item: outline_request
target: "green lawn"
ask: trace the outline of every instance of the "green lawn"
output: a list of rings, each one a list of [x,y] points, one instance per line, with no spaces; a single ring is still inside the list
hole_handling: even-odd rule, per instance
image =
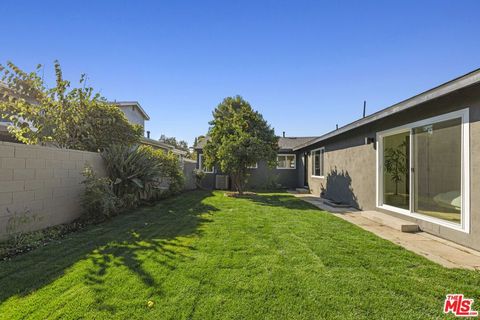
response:
[[[191,192],[162,202],[154,207],[145,208],[117,217],[110,221],[71,235],[64,239],[0,264],[0,319],[32,318],[37,319],[113,319],[312,319],[327,318],[350,319],[398,318],[409,319],[442,318],[443,297],[448,293],[463,293],[468,297],[480,299],[480,272],[446,269],[284,193],[263,194],[242,199],[228,198],[220,192]],[[146,307],[149,300],[154,302],[153,308]]]

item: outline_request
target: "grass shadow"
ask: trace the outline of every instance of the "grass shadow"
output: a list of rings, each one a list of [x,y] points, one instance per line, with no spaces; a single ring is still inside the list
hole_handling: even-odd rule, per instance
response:
[[[92,226],[79,232],[74,233],[59,241],[54,242],[8,261],[0,262],[0,304],[15,295],[24,296],[41,288],[51,283],[65,274],[66,270],[78,262],[86,260],[90,262],[83,282],[95,290],[101,290],[108,268],[113,264],[127,268],[140,279],[145,285],[155,287],[155,279],[142,265],[142,258],[153,253],[162,259],[158,261],[170,269],[175,267],[168,262],[177,259],[185,259],[189,257],[181,252],[187,252],[195,249],[177,242],[176,237],[189,236],[201,233],[200,226],[210,221],[202,215],[219,210],[202,202],[205,198],[212,196],[210,192],[200,191],[193,191],[168,199],[164,200],[155,206],[138,209],[124,214],[104,223]],[[102,301],[96,301],[101,308],[113,311],[114,306],[102,305]],[[182,196],[182,202],[177,198]]]
[[[279,191],[260,191],[262,192],[256,191],[256,195],[250,195],[242,197],[242,199],[247,199],[251,201],[256,204],[263,206],[276,207],[282,207],[287,209],[302,210],[311,210],[317,208],[306,202],[296,198],[292,195],[285,192]]]

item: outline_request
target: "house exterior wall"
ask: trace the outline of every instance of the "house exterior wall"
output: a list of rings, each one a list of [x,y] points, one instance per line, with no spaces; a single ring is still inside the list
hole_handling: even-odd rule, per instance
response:
[[[362,137],[353,137],[345,141],[341,141],[325,145],[324,164],[325,174],[323,178],[313,177],[311,172],[312,164],[312,154],[308,155],[308,183],[311,193],[319,196],[323,194],[326,197],[336,202],[347,203],[354,207],[361,209],[373,208],[375,205],[375,197],[374,197],[375,187],[376,171],[375,166],[376,160],[374,144],[364,145]]]
[[[309,173],[308,177],[309,187],[313,194],[318,195],[322,193],[327,197],[335,201],[344,202],[364,210],[379,210],[398,217],[418,223],[422,230],[470,247],[480,250],[480,196],[480,144],[480,85],[475,85],[418,106],[413,109],[402,112],[358,128],[309,147],[305,149],[309,151],[325,146],[325,178],[312,177],[311,173],[312,163],[312,157],[309,153],[308,162]],[[469,108],[470,148],[470,234],[409,216],[376,208],[376,143],[365,144],[365,137],[376,137],[377,132],[379,132],[424,119],[467,108]]]
[[[0,141],[9,142],[17,142],[16,138],[8,132],[8,127],[9,123],[5,122],[2,122],[0,118]]]
[[[211,190],[215,189],[215,180],[216,170],[214,167],[214,172],[210,173],[205,173],[205,177],[200,182],[200,186],[205,189]],[[200,169],[200,154],[203,154],[203,151],[201,149],[197,149],[196,169]]]
[[[141,127],[145,127],[145,119],[141,112],[139,111],[137,107],[128,105],[129,106],[119,106],[120,110],[124,113],[127,119],[133,124],[137,124],[143,126]]]
[[[257,168],[248,169],[247,188],[250,189],[262,189],[285,188],[296,188],[298,184],[298,171],[301,165],[303,167],[301,160],[297,155],[296,160],[296,169],[282,169],[270,168],[266,162],[259,162]],[[221,174],[222,174],[216,167],[213,173],[205,173],[205,176],[201,183],[201,187],[208,189],[215,189],[215,176]],[[197,157],[196,169],[199,169],[199,157]],[[203,154],[202,149],[196,150],[198,154]],[[289,154],[286,152],[281,152],[281,154]]]
[[[87,163],[101,176],[105,175],[103,160],[99,154],[90,152],[27,145],[4,142],[0,142],[0,239],[7,238],[10,234],[36,230],[63,223],[67,223],[79,217],[81,213],[80,199],[84,189],[81,183],[83,179],[81,173]]]
[[[266,162],[258,162],[258,168],[254,169],[248,169],[249,173],[247,184],[247,188],[252,189],[263,189],[286,188],[291,189],[297,187],[298,179],[299,160],[297,156],[296,161],[296,169],[281,169],[273,168],[269,167]]]

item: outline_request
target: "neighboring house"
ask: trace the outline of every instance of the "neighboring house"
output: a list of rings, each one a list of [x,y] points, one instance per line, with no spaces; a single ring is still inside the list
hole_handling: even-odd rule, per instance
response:
[[[8,132],[8,127],[11,123],[7,120],[0,117],[0,141],[9,142],[17,142],[16,138],[13,136]]]
[[[346,204],[365,210],[376,210],[417,223],[423,230],[458,243],[480,250],[480,69],[474,71],[314,139],[292,146],[291,153],[295,155],[296,184],[289,180],[288,187],[307,187],[312,194],[324,197],[336,203]],[[201,167],[201,148],[199,148],[199,163]],[[255,179],[255,169],[249,179]]]
[[[145,121],[151,120],[149,116],[137,101],[115,101],[111,103],[117,105],[120,109],[125,115],[128,120],[133,124],[139,125],[145,128]],[[167,152],[171,151],[178,156],[181,162],[183,162],[184,158],[188,152],[180,150],[171,145],[161,141],[155,140],[150,138],[150,132],[146,131],[147,136],[141,138],[141,144],[147,145],[152,147],[156,149],[161,149]]]
[[[145,129],[145,121],[151,120],[149,116],[137,101],[116,101],[110,103],[117,105],[122,112],[123,112],[130,123],[138,125]],[[182,163],[187,152],[180,150],[169,144],[159,141],[150,138],[150,134],[147,130],[147,137],[141,137],[141,143],[157,149],[161,149],[166,152],[171,151],[178,156]],[[18,142],[8,131],[8,127],[11,123],[5,119],[0,118],[0,141],[13,142]],[[8,89],[4,83],[0,82],[0,93],[1,93]]]
[[[263,162],[258,163],[249,169],[249,175],[247,184],[247,188],[259,188],[263,189],[280,187],[283,188],[297,188],[299,179],[303,178],[304,172],[296,169],[301,166],[302,159],[294,152],[294,148],[303,144],[317,137],[279,137],[278,145],[279,149],[277,156],[277,164],[274,168],[269,167],[267,163]],[[200,140],[194,148],[198,155],[197,160],[197,169],[200,168],[205,172],[205,177],[202,182],[202,186],[209,189],[224,188],[230,183],[226,181],[227,177],[217,168],[206,168],[203,164],[203,148],[208,140],[208,136],[206,139]]]
[[[17,139],[8,132],[8,126],[11,125],[11,122],[4,118],[0,117],[0,141],[9,142],[18,142]],[[0,81],[0,99],[3,99],[3,96],[6,91],[8,92],[8,88],[4,83]]]
[[[125,115],[130,122],[130,123],[139,125],[145,128],[145,121],[151,120],[149,116],[137,101],[114,101],[113,104],[117,105],[120,109]]]
[[[149,146],[155,149],[160,149],[166,152],[171,152],[177,156],[179,160],[179,164],[183,172],[185,178],[184,185],[184,190],[191,190],[196,188],[195,179],[193,173],[195,165],[192,160],[186,159],[187,152],[176,148],[175,146],[168,144],[163,141],[155,140],[150,138],[150,132],[146,131],[146,137],[142,137],[140,143],[143,145]],[[139,125],[145,128],[145,121],[151,119],[145,111],[137,101],[121,101],[119,102],[115,101],[114,104],[118,105],[129,121],[130,123]],[[168,188],[169,180],[165,180],[161,183],[160,188]]]
[[[187,153],[186,151],[178,149],[173,146],[162,141],[151,139],[148,136],[149,136],[149,132],[147,132],[147,136],[148,137],[143,137],[141,138],[141,142],[143,145],[147,145],[152,147],[156,149],[161,149],[167,152],[171,151],[173,153],[178,156],[180,161],[183,162]]]

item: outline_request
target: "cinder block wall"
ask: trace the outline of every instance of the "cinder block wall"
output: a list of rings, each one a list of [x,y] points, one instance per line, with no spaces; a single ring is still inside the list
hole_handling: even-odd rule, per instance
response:
[[[98,153],[10,143],[0,141],[0,239],[4,239],[13,233],[36,230],[55,225],[70,222],[81,215],[80,199],[84,188],[81,182],[84,178],[81,174],[87,162],[101,176],[105,174],[104,161]]]

